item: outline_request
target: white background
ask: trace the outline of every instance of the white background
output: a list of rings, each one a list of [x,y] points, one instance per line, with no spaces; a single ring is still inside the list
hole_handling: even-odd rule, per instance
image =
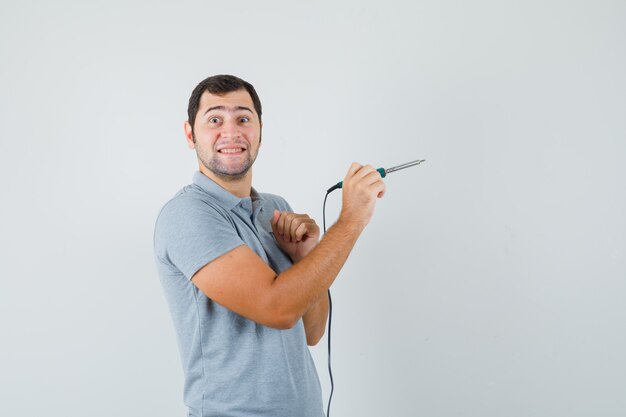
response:
[[[387,177],[388,191],[334,286],[333,355],[336,386],[332,416],[478,416],[485,417],[626,416],[626,37],[626,4],[622,1],[470,1],[230,2],[1,1],[0,6],[0,251],[0,416],[183,416],[181,367],[172,325],[152,257],[152,230],[159,209],[178,189],[189,182],[196,167],[195,154],[186,148],[182,129],[190,90],[207,75],[232,72],[255,84],[264,105],[263,147],[254,170],[255,188],[285,196],[297,211],[310,213],[320,222],[324,190],[343,177],[352,160],[386,167],[425,157],[426,164]],[[328,392],[325,339],[312,350],[326,396]],[[339,192],[329,197],[328,218],[335,219],[341,203]]]

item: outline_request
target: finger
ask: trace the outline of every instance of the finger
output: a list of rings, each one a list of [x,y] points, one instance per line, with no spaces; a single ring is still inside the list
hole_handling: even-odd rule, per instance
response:
[[[296,230],[299,226],[301,223],[301,221],[298,216],[292,216],[288,225],[288,228],[286,225],[286,233],[289,237],[291,241],[296,242]]]
[[[386,185],[384,181],[381,181],[383,186],[382,189],[382,191],[379,191],[377,195],[378,198],[381,198],[385,195],[386,191]]]
[[[276,210],[274,210],[273,215],[271,221],[271,225],[274,236],[279,236],[279,233],[277,225],[278,221],[280,217],[280,211]]]
[[[366,164],[361,167],[355,175],[355,178],[362,178],[366,176],[372,172],[376,170],[375,169],[372,165]]]
[[[276,226],[279,237],[280,235],[284,240],[285,230],[285,222],[287,218],[287,213],[285,212],[280,212],[280,216],[277,221]]]
[[[283,212],[280,219],[279,220],[280,230],[282,238],[287,242],[289,242],[290,238],[289,229],[291,221],[290,214],[286,212]]]
[[[303,221],[302,225],[297,228],[296,233],[296,238],[300,241],[308,239],[310,237],[317,237],[319,233],[319,228],[313,219],[308,218]]]
[[[383,180],[379,181],[369,185],[368,188],[371,192],[379,198],[382,198],[386,190],[386,186],[384,182],[382,181]]]
[[[307,235],[310,236],[319,236],[319,233],[320,229],[314,219],[310,218],[308,218],[306,223],[307,225]]]
[[[369,185],[370,185],[378,181],[382,181],[382,178],[380,174],[377,170],[374,170],[366,175],[363,179]]]
[[[376,170],[370,165],[365,165],[358,170],[352,178],[352,183],[356,183],[360,182],[368,177],[368,176],[377,174],[379,179],[381,177],[380,176]],[[367,181],[367,184],[371,183],[371,181]]]
[[[362,166],[362,165],[356,162],[353,162],[349,168],[349,169],[345,177],[344,178],[344,182],[346,182],[350,180]]]
[[[302,238],[302,234],[298,235],[298,231],[301,230],[301,226],[304,225],[304,233],[307,233],[309,229],[309,225],[311,220],[307,214],[297,215],[292,224],[291,230],[292,240],[299,242]]]
[[[295,239],[296,242],[300,242],[306,238],[308,230],[308,226],[307,223],[302,223],[295,229],[294,233]]]
[[[348,171],[348,176],[351,177],[360,169],[361,169],[362,165],[356,162],[353,162],[350,167]]]
[[[273,216],[272,217],[271,222],[273,226],[276,225],[277,222],[280,217],[280,211],[275,209],[273,212]]]
[[[296,230],[302,222],[297,218],[292,218],[292,220],[289,224],[289,229],[287,229],[287,232],[289,236],[290,241],[293,242],[297,242],[296,239]]]
[[[291,242],[295,242],[295,230],[301,222],[301,215],[294,213],[289,213],[286,217],[285,221],[284,230],[284,234],[286,239]]]
[[[290,228],[290,234],[292,241],[298,242],[300,240],[297,235],[297,231],[300,227],[301,225],[306,223],[309,219],[308,215],[303,214],[301,215],[295,215],[291,223]]]

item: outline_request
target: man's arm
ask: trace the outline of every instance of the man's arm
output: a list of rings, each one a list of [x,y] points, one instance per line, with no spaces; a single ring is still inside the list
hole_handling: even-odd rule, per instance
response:
[[[328,316],[329,304],[328,294],[326,292],[320,296],[320,297],[302,317],[306,335],[307,344],[310,346],[316,345],[324,335]]]
[[[289,255],[294,263],[298,262],[310,253],[313,248],[318,244],[320,232],[317,224],[305,214],[299,214],[291,212],[281,212],[275,209],[272,219],[272,227],[277,244]],[[322,294],[313,304],[302,317],[308,346],[316,345],[322,337],[325,331],[326,323],[328,317],[329,301],[326,294]]]
[[[335,279],[361,233],[372,217],[376,199],[383,196],[385,187],[381,177],[373,167],[353,164],[343,182],[342,210],[338,221],[309,253],[291,267],[278,275],[247,246],[241,245],[207,264],[194,274],[191,281],[210,298],[225,307],[249,319],[270,327],[285,329],[293,327],[298,320],[311,310],[311,318],[315,317],[316,303],[320,302]],[[288,241],[300,239],[307,235],[309,225],[304,222],[281,228],[279,223],[272,224],[279,245],[281,239]],[[308,320],[310,326],[319,327],[319,320]]]

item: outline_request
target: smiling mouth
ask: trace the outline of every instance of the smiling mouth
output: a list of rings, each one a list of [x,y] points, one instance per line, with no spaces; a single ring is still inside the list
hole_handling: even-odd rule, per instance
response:
[[[228,154],[234,154],[243,152],[246,149],[242,148],[229,148],[227,149],[221,149],[218,151],[219,153]]]

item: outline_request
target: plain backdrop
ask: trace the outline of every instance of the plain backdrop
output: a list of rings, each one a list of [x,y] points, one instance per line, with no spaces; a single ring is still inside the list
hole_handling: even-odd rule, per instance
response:
[[[283,195],[297,211],[309,213],[321,224],[323,191],[343,177],[351,161],[386,167],[422,158],[425,164],[387,176],[388,191],[333,288],[333,367],[336,385],[332,416],[404,416],[557,417],[626,415],[626,7],[624,0],[574,1],[337,1],[333,2],[259,1],[0,1],[0,243],[0,416],[183,416],[182,374],[173,328],[154,265],[152,250],[153,225],[161,205],[190,180],[198,166],[182,135],[188,97],[195,85],[209,75],[230,72],[254,83],[264,105],[263,145],[254,170],[254,185],[258,190]],[[326,338],[312,350],[327,399]],[[339,191],[328,198],[327,217],[332,223],[341,208]]]

